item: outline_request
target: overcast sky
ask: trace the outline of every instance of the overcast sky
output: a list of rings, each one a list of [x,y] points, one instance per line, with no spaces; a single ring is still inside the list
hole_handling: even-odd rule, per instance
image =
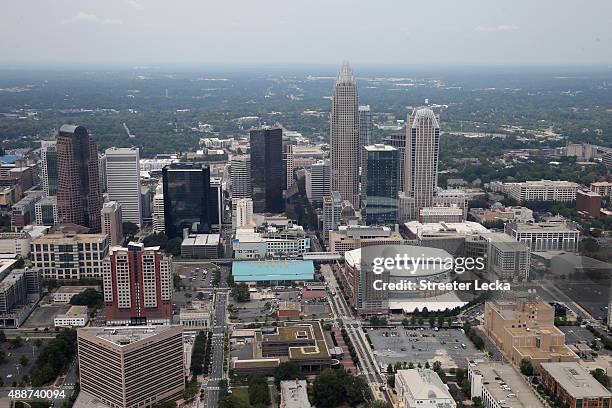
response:
[[[346,59],[355,64],[382,65],[521,65],[612,64],[612,0],[420,0],[39,0],[2,1],[0,16],[0,65],[53,64],[117,65],[130,66],[136,65],[197,66],[233,64],[288,64],[335,65]]]

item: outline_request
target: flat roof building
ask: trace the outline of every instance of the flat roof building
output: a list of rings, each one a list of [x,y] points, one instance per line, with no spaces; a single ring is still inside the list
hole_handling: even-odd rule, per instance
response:
[[[82,328],[77,331],[79,373],[82,398],[93,396],[112,408],[150,407],[159,402],[180,400],[185,388],[184,374],[183,337],[183,328],[179,326],[128,326],[126,327],[106,327]]]
[[[201,258],[214,259],[219,257],[220,234],[192,234],[182,240],[181,247],[181,257],[188,258]]]
[[[312,261],[290,260],[281,261],[241,261],[232,263],[232,274],[235,282],[264,282],[287,281],[305,281],[314,279],[314,265]]]
[[[307,387],[307,382],[304,380],[296,380],[280,381],[281,397],[280,408],[312,408],[308,398]]]
[[[525,245],[533,251],[577,251],[580,240],[580,232],[575,224],[571,221],[560,218],[552,218],[542,222],[532,223],[521,223],[511,222],[506,224],[504,228],[504,232]]]
[[[87,306],[71,306],[66,313],[57,315],[54,319],[54,327],[81,327],[86,326],[89,319],[89,314]]]
[[[575,362],[561,362],[559,363],[543,363],[541,366],[541,384],[563,404],[567,404],[570,408],[589,408],[610,407],[612,403],[612,394],[607,388],[602,385],[582,366]]]
[[[538,371],[541,363],[554,362],[574,362],[578,360],[578,356],[565,344],[565,334],[554,325],[554,308],[540,299],[519,296],[515,299],[502,299],[486,302],[484,316],[484,332],[500,349],[513,364],[519,365],[524,358],[530,361]]]
[[[447,387],[442,381],[436,372],[430,369],[418,369],[398,370],[395,376],[397,396],[402,408],[454,408],[457,406]]]

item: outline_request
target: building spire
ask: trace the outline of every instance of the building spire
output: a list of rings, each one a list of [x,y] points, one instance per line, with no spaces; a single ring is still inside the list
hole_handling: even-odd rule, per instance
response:
[[[337,81],[338,82],[345,83],[349,82],[350,83],[355,82],[354,76],[352,70],[348,61],[343,61],[342,65],[338,74]]]

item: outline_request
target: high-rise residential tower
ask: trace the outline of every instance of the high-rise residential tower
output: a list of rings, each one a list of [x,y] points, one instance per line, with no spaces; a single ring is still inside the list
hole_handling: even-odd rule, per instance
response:
[[[56,141],[41,141],[41,149],[40,154],[41,154],[40,177],[42,184],[44,195],[45,197],[54,196],[57,194],[58,172]]]
[[[58,179],[57,200],[59,224],[71,223],[89,228],[92,233],[101,232],[100,213],[102,205],[102,199],[99,182],[99,175],[97,145],[84,126],[64,125],[59,130],[56,147],[58,159]]]
[[[233,199],[240,198],[249,198],[252,196],[251,175],[251,166],[250,157],[247,155],[241,155],[239,156],[235,156],[231,159],[230,164],[231,195]]]
[[[261,127],[263,128],[250,130],[250,145],[251,177],[253,205],[253,209],[255,213],[280,213],[284,211],[283,191],[285,188],[285,162],[283,158],[282,127]]]
[[[108,323],[121,325],[130,324],[170,324],[172,317],[172,259],[163,255],[159,247],[146,247],[141,243],[130,242],[126,248],[116,246],[110,248],[109,257],[103,262],[103,282],[106,319]]]
[[[393,147],[380,144],[364,146],[362,154],[364,158],[364,167],[362,171],[362,189],[364,190],[365,204],[365,218],[367,224],[384,225],[394,224],[397,222],[399,205],[398,196],[399,186],[398,182],[399,174],[399,151]]]
[[[186,227],[190,232],[199,233],[210,233],[215,203],[211,197],[210,168],[199,163],[175,163],[162,168],[163,186],[165,231],[166,235],[171,238],[183,236],[183,231]]]
[[[330,123],[331,173],[331,191],[338,191],[343,199],[350,201],[354,208],[359,208],[359,127],[358,98],[356,81],[349,65],[346,61],[342,66],[335,82],[333,90]]]
[[[418,108],[410,115],[406,127],[406,138],[404,172],[404,193],[409,197],[413,198],[416,211],[424,207],[432,207],[433,197],[436,191],[437,185],[440,130],[438,119],[432,110],[428,108]]]
[[[113,147],[106,150],[106,168],[107,190],[110,200],[115,201],[121,204],[123,222],[131,222],[140,226],[142,225],[141,189],[140,185],[139,148],[119,148]]]

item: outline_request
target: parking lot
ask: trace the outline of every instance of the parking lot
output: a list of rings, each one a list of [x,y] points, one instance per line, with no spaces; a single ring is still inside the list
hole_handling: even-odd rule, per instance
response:
[[[407,362],[420,363],[440,361],[445,368],[456,367],[466,367],[468,359],[482,357],[483,353],[476,349],[464,333],[459,329],[442,329],[436,332],[432,329],[415,330],[407,330],[400,328],[394,330],[386,329],[369,330],[368,333],[375,348],[377,357],[382,367],[386,368],[388,364],[393,364],[397,362]]]
[[[10,341],[4,342],[0,346],[5,355],[5,361],[0,366],[0,375],[5,386],[10,386],[14,382],[19,385],[24,375],[28,374],[30,369],[38,355],[40,350],[49,339],[28,338],[23,336],[22,344],[15,348]],[[28,363],[24,368],[20,363],[22,356],[28,359]]]
[[[41,329],[54,327],[54,320],[57,315],[66,313],[70,307],[70,304],[50,304],[52,303],[45,304],[41,302],[39,305],[31,314],[21,327],[24,328],[37,328]]]
[[[557,282],[556,285],[561,291],[569,296],[573,301],[577,303],[591,315],[599,319],[604,319],[607,315],[607,310],[610,290],[608,285],[604,285],[591,282],[584,282],[570,281],[572,282],[562,283]]]

